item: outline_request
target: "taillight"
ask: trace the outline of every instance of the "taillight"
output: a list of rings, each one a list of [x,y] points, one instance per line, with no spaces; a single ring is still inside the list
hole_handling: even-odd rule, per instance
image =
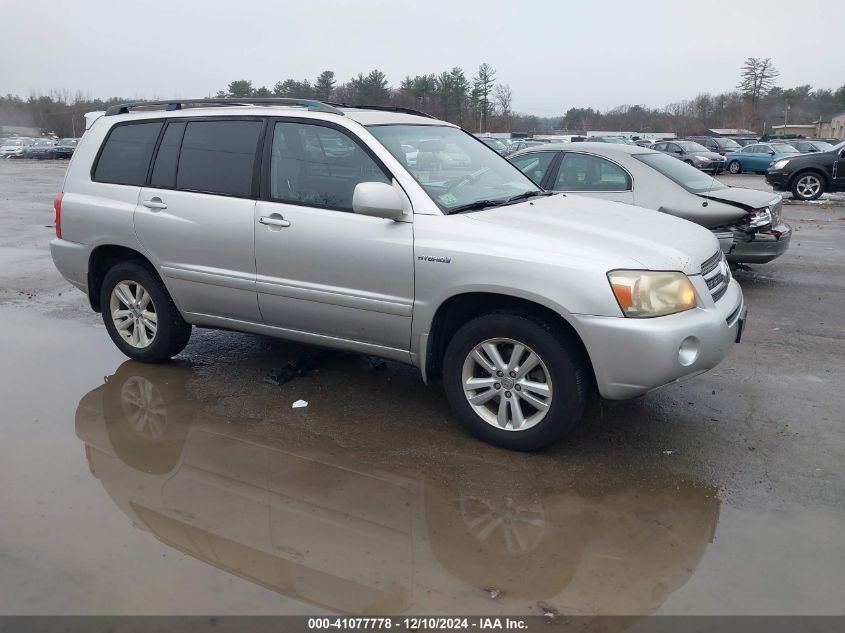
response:
[[[56,196],[54,200],[55,220],[55,229],[56,237],[61,239],[62,235],[61,228],[61,207],[63,196],[63,192],[59,192]]]

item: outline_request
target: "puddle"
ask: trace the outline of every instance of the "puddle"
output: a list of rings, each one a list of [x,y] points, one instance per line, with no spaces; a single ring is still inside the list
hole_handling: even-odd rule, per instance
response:
[[[446,418],[439,393],[421,385],[414,372],[391,364],[381,372],[362,371],[360,358],[342,359],[279,388],[260,379],[280,358],[266,358],[268,342],[257,337],[215,333],[178,364],[151,366],[124,360],[111,346],[101,328],[0,309],[4,347],[2,395],[7,405],[0,427],[7,439],[0,448],[0,586],[0,613],[215,614],[278,613],[418,614],[422,613],[540,615],[543,605],[565,614],[837,612],[841,610],[843,559],[839,516],[791,509],[732,508],[715,484],[704,480],[675,455],[618,457],[597,437],[586,459],[559,452],[531,455],[505,452],[468,438]],[[231,349],[227,362],[206,350]],[[307,409],[291,409],[292,400],[309,400]],[[672,475],[666,464],[682,464]]]

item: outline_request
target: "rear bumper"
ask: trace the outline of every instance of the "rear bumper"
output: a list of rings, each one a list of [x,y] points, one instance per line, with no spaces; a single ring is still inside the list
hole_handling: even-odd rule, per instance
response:
[[[770,232],[753,234],[753,240],[746,242],[737,241],[734,248],[727,257],[728,261],[735,263],[767,263],[780,256],[788,250],[792,232],[791,226],[785,223],[781,223]]]
[[[745,308],[741,289],[733,278],[724,296],[715,305],[702,279],[692,278],[704,305],[682,313],[649,319],[640,319],[579,315],[566,316],[581,337],[590,357],[601,396],[608,399],[619,400],[640,396],[656,388],[712,369],[726,356],[736,341],[741,320],[744,320]]]
[[[56,238],[50,242],[50,250],[54,264],[62,276],[73,285],[88,295],[88,283],[87,279],[90,250],[88,246],[70,241]]]

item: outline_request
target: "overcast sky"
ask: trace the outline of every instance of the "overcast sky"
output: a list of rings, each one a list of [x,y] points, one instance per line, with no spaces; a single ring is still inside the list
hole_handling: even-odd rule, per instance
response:
[[[0,0],[3,27],[0,42],[0,93],[28,94],[56,89],[81,90],[93,97],[159,98],[209,96],[234,79],[245,78],[269,87],[284,78],[313,79],[324,69],[334,70],[339,81],[378,67],[395,86],[407,74],[435,73],[459,65],[471,76],[482,61],[496,67],[498,81],[512,86],[515,110],[542,116],[556,115],[575,105],[608,108],[624,103],[658,106],[693,97],[699,92],[719,92],[736,87],[741,62],[748,56],[773,57],[783,88],[801,84],[835,88],[845,83],[845,45],[834,29],[824,28],[826,18],[836,16],[836,0],[789,2],[783,0],[729,2],[621,0],[573,1],[561,0],[527,1],[353,0],[343,1],[199,0],[102,1],[88,0]],[[799,10],[808,20],[795,23]]]

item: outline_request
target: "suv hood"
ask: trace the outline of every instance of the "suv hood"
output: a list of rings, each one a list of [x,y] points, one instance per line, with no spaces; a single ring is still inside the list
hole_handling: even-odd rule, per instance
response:
[[[467,214],[468,218],[506,228],[510,243],[521,242],[527,250],[590,251],[590,256],[607,260],[611,269],[632,266],[655,270],[679,270],[691,275],[701,273],[701,263],[713,255],[720,248],[717,239],[706,229],[690,222],[655,211],[626,204],[570,195],[559,194],[520,203]],[[621,257],[634,263],[621,261]]]
[[[727,187],[729,188],[715,190],[707,193],[696,194],[700,197],[726,203],[747,210],[762,208],[768,205],[772,205],[781,200],[780,195],[769,192],[737,187]]]

